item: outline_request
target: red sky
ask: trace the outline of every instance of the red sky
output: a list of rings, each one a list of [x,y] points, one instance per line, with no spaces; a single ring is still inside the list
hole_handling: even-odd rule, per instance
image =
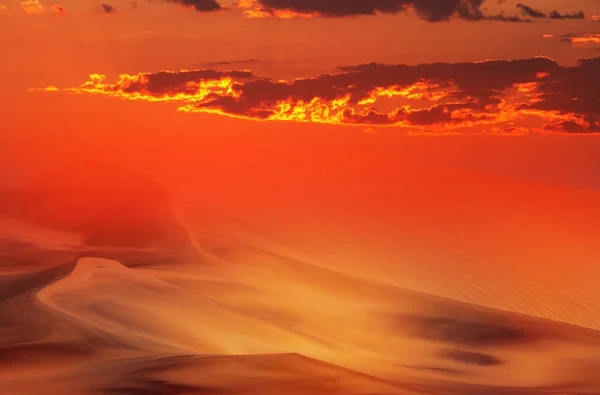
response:
[[[373,256],[392,265],[401,257],[424,264],[437,261],[476,268],[481,261],[509,272],[518,267],[567,268],[556,277],[560,281],[568,271],[591,291],[586,269],[598,256],[594,238],[598,215],[597,197],[600,163],[600,48],[593,38],[600,30],[598,0],[548,1],[532,0],[520,9],[515,1],[476,1],[376,0],[352,3],[368,6],[357,11],[345,1],[263,0],[263,18],[250,18],[230,1],[223,10],[203,12],[174,1],[139,1],[135,7],[127,0],[111,0],[107,3],[73,0],[22,4],[0,0],[0,53],[0,106],[0,185],[23,181],[27,173],[54,166],[75,156],[112,156],[143,168],[169,187],[176,200],[199,206],[220,207],[270,226],[327,261],[332,254],[345,263],[348,255],[366,265]],[[439,281],[460,280],[460,272],[456,272]],[[186,0],[190,4],[210,6],[211,1]],[[280,18],[298,13],[312,17]],[[384,262],[379,274],[386,275]]]
[[[333,157],[352,150],[394,155],[400,153],[428,162],[451,163],[547,181],[598,188],[596,178],[599,118],[596,71],[600,69],[599,47],[593,38],[600,30],[596,16],[600,14],[600,2],[595,0],[553,1],[530,0],[528,13],[514,1],[442,2],[439,9],[426,9],[419,1],[373,2],[359,13],[334,0],[327,13],[316,1],[268,0],[249,9],[262,9],[266,18],[248,18],[245,7],[223,0],[221,10],[205,12],[200,8],[212,1],[188,0],[188,8],[176,1],[102,2],[67,0],[60,2],[4,0],[0,16],[1,96],[3,111],[0,147],[6,178],[42,158],[51,158],[86,148],[118,150],[134,157],[182,157],[188,151],[222,152],[230,161],[243,163],[253,151],[279,144],[291,149],[323,150]],[[246,70],[248,77],[235,76],[219,88],[224,76],[200,77],[183,75],[181,70]],[[251,119],[237,120],[220,114],[184,113],[176,110],[209,111]],[[103,87],[88,78],[93,72],[107,76]],[[303,12],[311,8],[311,18],[279,18]],[[119,83],[119,75],[125,72],[137,85]],[[171,80],[158,80],[156,72],[173,71]],[[191,89],[187,99],[178,99],[182,89]],[[377,6],[393,2],[396,12]],[[386,65],[368,68],[360,65],[371,63]],[[142,101],[125,100],[136,93]],[[461,14],[460,3],[472,7]],[[51,86],[59,91],[34,91]],[[445,62],[442,66],[417,66]],[[143,82],[155,78],[152,87]],[[522,22],[501,21],[511,17]],[[198,98],[202,85],[207,90]]]

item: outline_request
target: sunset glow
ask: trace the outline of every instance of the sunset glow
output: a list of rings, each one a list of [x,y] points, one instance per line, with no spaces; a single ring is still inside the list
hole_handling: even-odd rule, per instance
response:
[[[600,132],[600,125],[595,115],[586,113],[589,101],[595,99],[586,91],[550,91],[549,89],[575,89],[569,80],[588,72],[590,78],[600,70],[600,62],[583,60],[577,68],[564,68],[547,57],[514,62],[492,61],[471,64],[448,64],[409,66],[368,65],[344,69],[338,73],[293,80],[275,80],[254,76],[250,71],[228,71],[202,70],[162,71],[158,73],[121,74],[115,83],[107,83],[105,75],[93,74],[80,86],[63,88],[69,92],[104,95],[123,99],[178,103],[180,111],[217,113],[248,119],[358,125],[396,126],[414,131],[424,128],[449,131],[460,128],[464,133],[484,131],[483,127],[507,128],[528,126],[532,131],[566,131],[561,127],[566,122],[584,132]],[[578,102],[566,109],[561,108],[563,94],[575,94]],[[468,79],[473,77],[488,80],[489,86],[471,86]],[[499,76],[510,70],[516,71],[512,79],[498,81]],[[447,80],[435,77],[435,68],[442,74],[452,78]],[[404,72],[409,72],[412,77],[406,78]]]
[[[600,252],[598,240],[600,215],[600,0],[509,0],[60,0],[0,0],[0,336],[0,395],[597,395],[600,390]]]

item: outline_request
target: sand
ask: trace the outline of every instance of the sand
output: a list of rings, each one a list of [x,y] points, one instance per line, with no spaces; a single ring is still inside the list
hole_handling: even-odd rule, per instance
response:
[[[430,259],[417,260],[416,250],[403,254],[367,238],[374,223],[362,222],[362,233],[340,222],[337,233],[326,224],[337,220],[323,211],[313,211],[323,220],[313,228],[292,215],[277,221],[242,221],[216,215],[211,222],[172,208],[161,188],[145,180],[129,190],[128,202],[152,190],[154,195],[131,216],[102,219],[101,233],[95,227],[97,215],[75,216],[53,223],[70,204],[43,207],[44,221],[31,217],[3,219],[0,229],[0,395],[127,394],[257,394],[446,394],[451,395],[600,394],[600,336],[596,306],[571,306],[572,301],[593,302],[593,267],[579,266],[576,271],[562,270],[558,257],[544,270],[517,267],[501,254],[480,265],[437,263]],[[467,216],[465,211],[456,213],[457,204],[440,207],[429,218],[398,209],[396,216],[405,220],[402,236],[427,225]],[[89,188],[73,199],[81,210],[98,206],[107,216],[112,208],[80,200],[89,198]],[[440,241],[441,234],[420,234],[408,240],[422,248],[431,235]],[[482,222],[474,221],[470,212],[470,233],[475,236]],[[558,219],[575,227],[576,221],[567,213]],[[321,245],[304,236],[308,233],[324,238]],[[570,272],[577,281],[558,281]],[[448,253],[449,244],[439,246],[439,254]],[[421,199],[420,195],[406,198],[408,203]],[[126,212],[127,203],[121,205],[118,212]],[[480,230],[488,237],[493,228]],[[520,240],[510,245],[527,246]],[[388,257],[398,256],[393,265]],[[547,207],[560,207],[559,201]]]
[[[4,276],[0,309],[4,324],[1,333],[0,388],[3,394],[38,394],[42,382],[46,394],[279,394],[407,394],[418,393],[445,394],[597,393],[600,383],[595,372],[600,363],[600,333],[588,329],[446,299],[366,280],[241,244],[209,254],[209,264],[184,267],[129,268],[114,259],[86,258],[31,273]]]

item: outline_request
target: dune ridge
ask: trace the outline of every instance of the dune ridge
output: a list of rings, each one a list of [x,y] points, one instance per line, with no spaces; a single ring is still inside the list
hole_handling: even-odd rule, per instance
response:
[[[150,178],[126,166],[99,158],[92,158],[67,164],[60,168],[48,170],[27,183],[4,191],[0,195],[0,216],[9,219],[24,220],[34,224],[80,235],[87,246],[96,247],[159,247],[165,249],[191,249],[190,242],[187,232],[182,227],[172,209],[168,192],[164,187]]]
[[[82,377],[80,391],[108,394],[126,393],[171,394],[205,393],[209,394],[320,393],[359,394],[383,393],[398,394],[465,394],[485,392],[491,394],[560,394],[567,390],[590,394],[600,383],[592,375],[583,375],[575,382],[567,381],[569,361],[576,361],[580,369],[593,368],[600,345],[600,333],[586,329],[485,308],[366,281],[325,269],[237,245],[224,257],[220,251],[222,273],[201,269],[195,272],[126,267],[118,262],[101,258],[81,258],[77,263],[54,268],[31,277],[37,281],[13,278],[13,289],[29,289],[38,302],[25,317],[32,318],[44,313],[44,321],[70,330],[50,331],[37,339],[4,348],[5,355],[30,355],[41,361],[38,368],[62,390],[57,378],[76,374]],[[316,292],[323,301],[321,306],[309,308],[289,299],[291,293],[301,300]],[[522,369],[536,363],[541,371],[537,378],[523,373]],[[230,271],[242,259],[248,268],[234,277]],[[48,367],[50,360],[63,360],[62,369]],[[283,310],[294,317],[290,322],[277,317]],[[360,298],[364,300],[354,312],[346,309]],[[228,282],[247,285],[243,287],[219,286]],[[12,384],[0,375],[0,387]],[[300,266],[304,275],[296,279],[295,273]],[[213,288],[195,286],[212,281]],[[272,314],[256,313],[259,306]],[[13,300],[19,295],[12,295],[1,303]],[[338,322],[330,328],[334,315]]]
[[[250,222],[198,223],[173,209],[167,196],[138,179],[118,210],[103,212],[102,203],[89,192],[88,174],[80,174],[59,185],[53,198],[72,191],[70,182],[82,182],[82,188],[54,212],[53,203],[30,215],[50,221],[32,221],[25,216],[4,224],[28,224],[2,240],[4,248],[0,266],[0,384],[0,394],[39,395],[39,381],[48,395],[78,394],[223,395],[327,394],[544,395],[597,395],[600,384],[600,331],[504,309],[487,307],[479,300],[465,300],[458,294],[441,295],[388,282],[345,267],[335,255],[323,255],[314,263],[295,250],[293,242],[283,248]],[[98,216],[116,214],[149,194],[149,202],[132,216],[115,216],[96,229]],[[84,216],[61,217],[73,201],[100,210]],[[109,191],[119,177],[105,180],[104,191]],[[404,261],[398,263],[397,276],[403,273]],[[37,193],[24,193],[28,196],[41,199]],[[22,208],[32,203],[25,198]]]

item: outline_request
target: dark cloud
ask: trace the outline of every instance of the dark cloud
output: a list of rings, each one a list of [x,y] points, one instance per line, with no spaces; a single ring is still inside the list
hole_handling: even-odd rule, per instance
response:
[[[556,11],[552,11],[549,16],[550,19],[556,19],[560,20],[569,19],[585,19],[585,15],[583,11],[580,11],[569,14],[560,14],[560,13]]]
[[[52,4],[51,9],[56,15],[60,16],[64,16],[68,15],[67,11],[66,10],[63,6],[59,5],[53,5]]]
[[[497,60],[478,62],[422,64],[414,66],[402,65],[367,64],[341,67],[334,73],[292,80],[284,80],[258,77],[247,71],[196,70],[192,71],[148,73],[124,75],[114,84],[107,84],[103,76],[95,76],[81,86],[69,89],[74,91],[100,93],[116,97],[144,99],[151,101],[175,101],[182,104],[181,111],[212,112],[255,119],[263,119],[367,125],[393,125],[421,129],[447,130],[468,127],[493,127],[497,133],[521,133],[532,127],[536,129],[589,132],[600,131],[600,72],[600,58],[583,60],[573,67],[562,66],[550,59],[540,57],[513,61]],[[529,118],[533,124],[523,124]]]
[[[579,114],[585,123],[576,122],[572,120],[565,120],[547,125],[547,130],[560,130],[570,132],[600,132],[600,84],[600,58],[581,59],[575,67],[562,67],[542,79],[538,89],[540,93],[539,101],[526,107],[546,111],[559,111],[563,113]]]
[[[201,66],[206,67],[232,66],[236,65],[249,64],[254,64],[259,62],[259,60],[253,58],[251,59],[231,60],[219,61],[202,63]]]
[[[412,8],[421,19],[431,22],[447,21],[453,18],[457,18],[469,21],[477,21],[488,20],[508,22],[525,22],[529,21],[518,16],[508,16],[504,14],[495,14],[489,15],[484,13],[483,6],[484,0],[371,0],[367,1],[327,0],[256,0],[255,3],[262,14],[276,15],[277,11],[284,11],[306,15],[315,15],[327,17],[340,17],[383,14],[397,14]]]
[[[583,11],[579,11],[571,13],[563,14],[555,10],[550,12],[551,13],[546,13],[527,5],[520,2],[517,6],[524,14],[531,18],[542,19],[546,19],[546,18],[559,20],[572,19],[585,19],[585,14]]]
[[[193,8],[196,12],[209,12],[222,10],[224,8],[215,0],[163,0],[172,3],[176,3],[184,6]]]
[[[401,0],[379,0],[367,1],[315,0],[258,0],[257,2],[265,11],[284,10],[306,14],[313,13],[317,13],[323,16],[334,17],[365,15],[373,15],[377,13],[393,14],[398,13],[407,9],[410,2]]]
[[[240,94],[238,98],[226,97],[218,97],[210,98],[200,106],[218,108],[241,115],[248,115],[248,110],[253,112],[262,107],[262,114],[268,116],[277,103],[283,101],[309,103],[316,97],[327,102],[331,102],[347,96],[349,104],[354,106],[369,98],[372,91],[378,87],[409,87],[425,80],[441,89],[455,87],[455,99],[461,102],[436,104],[428,109],[399,109],[385,114],[373,108],[357,114],[350,106],[343,114],[344,121],[350,123],[385,125],[403,122],[413,125],[425,125],[457,122],[452,117],[452,112],[462,109],[483,111],[490,106],[498,105],[503,98],[503,91],[515,84],[535,80],[537,72],[550,70],[558,66],[553,62],[547,59],[540,58],[513,62],[503,61],[476,63],[447,64],[443,63],[417,66],[390,65],[371,64],[340,68],[341,74],[328,74],[315,78],[299,79],[292,82],[263,79],[251,80],[238,87]],[[461,121],[484,120],[490,116],[484,113],[462,115]]]
[[[522,3],[518,3],[520,4],[517,4],[517,8],[519,8],[528,16],[534,18],[546,18],[547,14],[539,10],[533,8],[529,6]]]
[[[102,3],[101,6],[103,12],[107,14],[112,14],[116,13],[116,9],[111,5],[106,3]]]
[[[563,14],[557,11],[544,12],[522,3],[516,5],[522,11],[526,18],[515,15],[506,15],[505,13],[491,14],[485,12],[484,0],[362,0],[349,1],[345,0],[254,0],[253,5],[247,14],[251,16],[278,16],[282,11],[286,17],[297,15],[302,16],[341,17],[384,14],[396,14],[413,9],[421,19],[431,22],[447,21],[454,18],[471,21],[532,22],[529,18],[538,19],[585,19],[585,14],[581,11]],[[500,5],[505,2],[499,0]]]
[[[264,118],[273,114],[272,108],[282,101],[309,103],[317,97],[326,102],[332,102],[347,96],[349,105],[343,113],[343,122],[381,125],[401,123],[413,125],[426,125],[492,121],[499,111],[499,107],[507,97],[506,91],[518,84],[534,83],[542,96],[522,105],[530,109],[567,114],[580,114],[582,119],[596,132],[600,108],[600,86],[597,78],[593,77],[595,73],[600,73],[600,63],[591,61],[582,61],[578,67],[570,68],[562,67],[546,57],[526,60],[447,64],[443,63],[413,66],[371,64],[340,68],[341,74],[327,74],[316,78],[300,79],[292,82],[263,79],[254,79],[238,86],[239,97],[218,97],[210,98],[198,107],[217,108],[223,111],[241,115],[255,114],[258,109]],[[441,101],[425,109],[401,108],[387,112],[372,108],[359,113],[352,108],[368,98],[371,92],[378,87],[396,87],[403,88],[412,86],[424,81],[440,90],[452,87],[452,98],[446,102]]]

